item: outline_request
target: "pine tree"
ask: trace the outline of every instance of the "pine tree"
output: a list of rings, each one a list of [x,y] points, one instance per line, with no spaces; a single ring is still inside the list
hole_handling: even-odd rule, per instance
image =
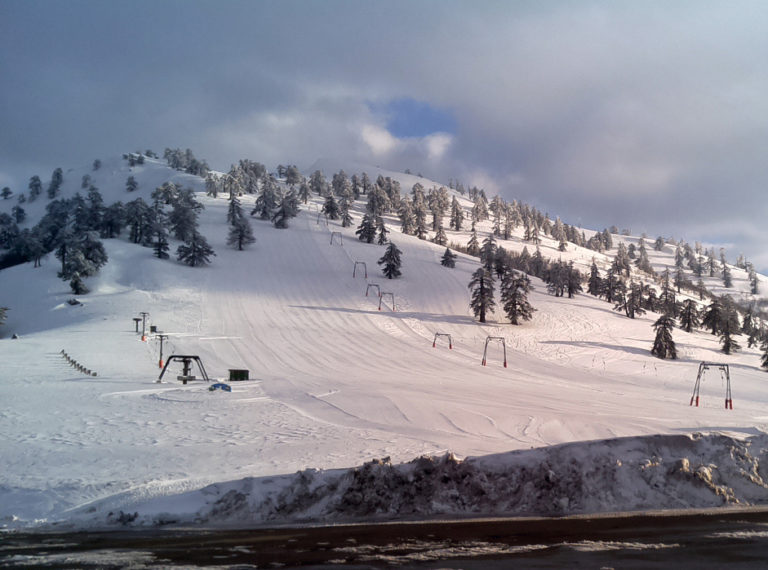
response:
[[[761,367],[766,369],[768,372],[768,338],[761,343],[761,349],[763,353],[761,357]]]
[[[29,186],[28,184],[29,192],[29,201],[31,202],[35,201],[42,191],[42,183],[40,177],[35,175],[30,178]]]
[[[309,186],[306,182],[302,182],[299,188],[299,192],[298,196],[302,203],[306,204],[310,196],[311,191]]]
[[[278,200],[278,189],[277,182],[270,176],[265,179],[260,193],[255,202],[251,215],[258,215],[261,220],[270,220],[277,206]]]
[[[480,256],[481,262],[488,271],[492,270],[497,248],[497,245],[493,234],[491,233],[483,242],[480,252]]]
[[[26,219],[26,213],[24,209],[19,205],[15,205],[11,210],[11,212],[13,219],[16,224],[22,224]]]
[[[710,329],[713,335],[718,335],[721,330],[721,326],[724,319],[724,308],[721,299],[716,297],[712,301],[709,306],[705,309],[702,320],[702,324],[705,328]]]
[[[101,224],[99,228],[100,237],[112,239],[120,235],[125,222],[124,205],[119,201],[109,206],[104,209],[101,219]]]
[[[724,287],[729,288],[733,287],[733,284],[731,270],[725,265],[723,265],[722,275]]]
[[[56,168],[52,174],[52,178],[47,191],[48,197],[50,199],[54,199],[58,194],[60,190],[61,185],[63,182],[63,172],[61,168]]]
[[[495,308],[494,287],[492,273],[482,266],[473,273],[472,278],[468,286],[472,291],[470,305],[476,317],[479,317],[479,322],[486,323],[486,314]]]
[[[358,235],[359,240],[368,243],[373,243],[376,236],[376,226],[375,221],[372,215],[366,212],[363,217],[361,223],[355,233]]]
[[[590,269],[590,276],[588,281],[588,285],[587,292],[592,295],[598,297],[602,295],[603,285],[603,281],[599,274],[599,270],[593,257],[593,260]]]
[[[239,198],[235,194],[230,198],[227,213],[227,223],[232,226],[236,221],[244,216]]]
[[[245,246],[256,242],[249,220],[242,215],[234,220],[230,227],[227,240],[227,245],[234,247],[239,251],[243,250]]]
[[[734,352],[737,352],[741,347],[737,341],[732,337],[738,333],[738,330],[734,330],[730,321],[726,320],[723,324],[719,334],[722,347],[721,349],[724,354],[729,355]]]
[[[696,302],[691,299],[686,299],[682,304],[682,308],[679,315],[680,326],[684,331],[689,333],[691,332],[700,325],[699,313]]]
[[[628,288],[624,287],[624,290],[619,289],[619,295],[614,310],[623,310],[628,318],[634,319],[636,316],[644,314],[645,310],[642,306],[642,289],[640,285],[632,282]]]
[[[204,237],[195,230],[190,235],[183,245],[178,246],[176,254],[178,260],[192,267],[204,265],[210,263],[210,256],[215,256],[214,250],[209,245]]]
[[[8,307],[0,307],[0,325],[4,324],[7,317],[7,311],[9,310]]]
[[[199,211],[202,210],[202,205],[197,202],[191,190],[181,190],[177,195],[173,202],[171,211],[169,215],[169,220],[170,228],[175,238],[184,241],[188,241],[194,231],[195,233],[198,224],[197,220]]]
[[[386,227],[384,221],[382,217],[378,217],[376,226],[377,228],[377,241],[378,245],[385,245],[388,241],[387,234],[388,236],[389,231]]]
[[[759,286],[757,274],[752,265],[749,265],[748,277],[750,285],[750,293],[756,296],[759,292]]]
[[[450,268],[454,268],[455,266],[457,255],[450,250],[451,249],[447,247],[441,259],[441,265]]]
[[[618,274],[624,273],[626,277],[630,276],[631,265],[627,250],[624,242],[620,242],[618,248],[617,253],[614,259],[614,264],[617,270]]]
[[[448,239],[446,233],[442,224],[442,222],[439,222],[436,234],[432,240],[435,244],[439,245],[444,246],[448,243]]]
[[[480,253],[480,247],[474,222],[473,221],[471,232],[470,239],[467,245],[467,252],[469,255],[478,256]]]
[[[408,235],[412,235],[415,233],[414,216],[411,200],[407,197],[401,201],[399,215],[401,222],[401,233]]]
[[[382,257],[377,262],[382,268],[383,273],[388,279],[392,279],[401,276],[401,252],[394,243],[390,243]]]
[[[427,237],[426,207],[422,199],[414,199],[413,204],[413,209],[415,229],[415,235],[420,239],[425,240]]]
[[[342,196],[339,202],[339,208],[341,220],[341,227],[349,227],[352,225],[353,221],[352,217],[350,213],[350,200],[346,196]]]
[[[535,310],[528,301],[527,295],[532,289],[528,276],[511,270],[505,273],[502,279],[501,286],[501,294],[502,308],[512,324],[519,325],[521,320],[526,321],[531,319]]]
[[[292,189],[280,196],[275,210],[270,219],[276,229],[284,229],[288,227],[288,221],[297,216],[300,209],[298,198]]]
[[[722,348],[722,352],[728,355],[741,349],[739,343],[733,337],[740,334],[740,325],[736,309],[729,297],[725,297],[723,305],[723,316],[720,325],[719,335]]]
[[[677,357],[676,346],[671,333],[674,326],[674,319],[670,315],[664,314],[654,323],[653,327],[656,332],[656,336],[650,353],[661,359],[667,359],[665,358],[676,359]]]
[[[2,191],[0,191],[0,196],[5,200],[9,199],[12,195],[13,193],[10,189],[10,188],[6,186],[7,187],[3,187]]]
[[[338,220],[340,216],[339,206],[334,197],[333,193],[329,193],[325,201],[321,211],[326,215],[329,220]]]
[[[462,226],[463,220],[463,214],[457,198],[454,196],[451,203],[450,228],[460,232]]]
[[[134,176],[129,176],[127,180],[126,181],[126,189],[128,192],[132,192],[136,190],[138,188],[138,184]]]
[[[163,203],[158,194],[153,193],[152,220],[152,234],[154,238],[153,245],[154,255],[160,259],[168,259],[170,246],[168,239],[168,232],[167,228],[168,222],[168,217],[163,208]]]

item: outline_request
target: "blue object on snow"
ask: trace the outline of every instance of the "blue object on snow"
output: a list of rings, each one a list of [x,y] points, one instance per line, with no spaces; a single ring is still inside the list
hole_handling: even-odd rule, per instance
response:
[[[224,383],[214,383],[209,387],[209,391],[213,391],[217,389],[223,390],[224,391],[231,392],[231,388],[228,384]]]

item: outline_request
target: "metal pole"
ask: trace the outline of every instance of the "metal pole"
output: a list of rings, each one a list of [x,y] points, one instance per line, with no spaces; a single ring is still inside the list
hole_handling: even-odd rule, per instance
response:
[[[168,334],[159,334],[157,336],[160,342],[159,368],[163,368],[164,364],[163,359],[163,346],[164,340],[168,338]]]
[[[148,312],[139,312],[142,317],[142,335],[141,339],[142,341],[146,341],[147,340],[146,335],[146,317],[150,315],[149,314]]]

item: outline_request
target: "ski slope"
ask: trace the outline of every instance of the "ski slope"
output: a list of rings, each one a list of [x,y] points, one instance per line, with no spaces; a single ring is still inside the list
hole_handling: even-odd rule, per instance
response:
[[[177,496],[219,482],[288,474],[310,468],[326,470],[350,467],[387,456],[396,464],[426,454],[455,453],[458,457],[479,456],[580,441],[621,437],[717,431],[740,437],[763,433],[768,425],[768,391],[756,348],[724,357],[715,337],[705,332],[673,332],[681,359],[663,362],[651,356],[653,314],[630,320],[588,294],[573,300],[551,297],[537,279],[529,299],[537,311],[532,321],[516,328],[496,314],[483,326],[471,317],[467,284],[479,261],[460,253],[454,270],[438,263],[445,248],[398,233],[392,222],[390,237],[403,252],[402,278],[386,280],[376,263],[385,248],[356,241],[353,227],[343,228],[318,216],[319,201],[315,198],[284,231],[252,219],[256,243],[243,252],[225,246],[227,199],[202,196],[201,230],[217,253],[210,266],[195,268],[154,258],[151,251],[120,239],[104,241],[110,261],[88,284],[92,292],[70,306],[68,285],[56,277],[57,261],[51,256],[36,270],[29,264],[0,271],[1,302],[11,307],[0,345],[0,424],[3,470],[0,476],[0,527],[13,528],[60,521],[104,521],[108,514],[142,504],[155,513]],[[232,393],[209,392],[205,383],[180,384],[175,378],[182,371],[175,365],[159,384],[159,345],[152,335],[142,343],[131,320],[142,311],[149,312],[148,324],[169,335],[163,354],[199,354],[210,376],[226,378],[229,368],[248,368],[252,380],[233,384]],[[725,385],[713,372],[705,377],[700,408],[688,406],[698,364],[701,360],[729,362],[733,383],[734,410],[724,410]],[[506,338],[508,366],[503,366],[500,345],[490,344],[487,367],[480,364],[487,335]],[[395,312],[365,291],[373,283],[395,296]],[[98,374],[87,377],[66,364],[62,350]],[[368,276],[352,277],[355,261],[367,264]],[[441,340],[432,347],[437,332],[452,335],[452,351]],[[160,168],[149,164],[146,176],[158,177]],[[245,196],[242,207],[249,212],[253,198]],[[343,244],[331,239],[332,231],[342,233]],[[182,509],[199,508],[196,499]]]

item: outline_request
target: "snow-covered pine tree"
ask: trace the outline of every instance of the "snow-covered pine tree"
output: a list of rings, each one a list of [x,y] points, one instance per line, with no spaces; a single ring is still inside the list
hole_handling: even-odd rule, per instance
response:
[[[616,255],[613,262],[616,268],[618,274],[624,273],[626,277],[630,276],[631,265],[627,250],[624,242],[620,242],[617,251]]]
[[[239,199],[235,194],[230,198],[229,202],[227,214],[227,223],[232,226],[236,221],[244,216],[242,209],[241,203]]]
[[[303,177],[300,172],[296,165],[288,165],[285,170],[285,180],[292,190],[295,185],[303,183]]]
[[[460,232],[463,222],[464,216],[458,201],[456,197],[454,196],[451,203],[450,228]]]
[[[457,255],[450,250],[450,248],[446,248],[445,252],[441,258],[441,265],[445,267],[451,268],[455,268],[455,262]]]
[[[671,333],[674,326],[674,319],[671,315],[664,314],[657,319],[653,326],[656,333],[655,339],[650,353],[661,359],[676,359],[677,355],[676,346]]]
[[[117,237],[121,232],[124,225],[124,206],[122,202],[118,201],[105,208],[101,218],[101,224],[99,228],[100,237],[111,239]]]
[[[535,310],[528,301],[527,295],[532,289],[528,276],[524,274],[509,270],[504,274],[501,284],[501,296],[502,308],[512,324],[519,325],[521,320],[526,321],[531,319]]]
[[[422,199],[418,199],[415,195],[413,203],[413,209],[415,230],[415,234],[419,239],[426,240],[427,236],[426,207]]]
[[[152,232],[153,240],[152,244],[154,255],[160,259],[168,259],[170,246],[168,239],[168,232],[167,228],[168,222],[168,217],[163,208],[163,203],[158,195],[153,192],[152,219]]]
[[[394,243],[390,242],[383,256],[377,262],[382,268],[383,273],[388,279],[392,279],[401,276],[400,268],[402,263],[401,258],[401,252]]]
[[[620,291],[620,295],[617,300],[614,310],[623,310],[628,318],[634,319],[636,316],[644,314],[646,312],[642,305],[642,289],[640,285],[634,282],[632,282],[629,287],[624,287],[624,291]]]
[[[53,172],[52,177],[47,192],[49,200],[56,198],[60,190],[61,185],[63,182],[63,170],[60,168],[56,168]]]
[[[756,296],[759,292],[759,284],[756,271],[755,271],[753,266],[749,263],[748,272],[748,277],[750,285],[750,293]]]
[[[378,217],[376,225],[377,231],[377,241],[378,245],[382,245],[387,244],[388,240],[387,236],[389,232],[385,225],[383,217]]]
[[[480,252],[480,256],[481,262],[485,268],[489,271],[493,270],[493,265],[495,258],[497,247],[494,235],[491,232],[483,242]]]
[[[413,207],[410,198],[406,196],[405,198],[401,200],[399,211],[399,216],[401,223],[401,233],[408,235],[413,235],[415,232]]]
[[[432,240],[435,244],[443,246],[448,243],[448,239],[445,231],[441,221],[439,221],[436,234]]]
[[[491,272],[481,266],[473,274],[468,286],[472,290],[471,297],[470,306],[473,311],[475,316],[479,318],[479,322],[486,323],[486,315],[495,308],[494,289],[493,278]]]
[[[17,224],[21,224],[25,221],[27,216],[25,211],[22,207],[17,204],[11,210],[11,214],[15,223]]]
[[[299,187],[299,192],[298,196],[302,203],[306,204],[310,196],[310,191],[311,193],[310,186],[305,182],[307,181],[302,181]]]
[[[597,266],[594,257],[590,269],[590,276],[588,281],[588,285],[587,292],[592,295],[598,297],[602,295],[603,285],[603,280],[600,276],[599,270]]]
[[[216,256],[214,251],[207,242],[207,240],[195,229],[189,236],[183,245],[178,246],[176,254],[178,260],[192,267],[204,265],[210,263],[210,256]]]
[[[327,217],[330,220],[338,220],[340,216],[340,212],[338,204],[335,199],[333,192],[330,192],[327,197],[321,210]]]
[[[62,262],[62,270],[58,273],[58,277],[66,281],[70,281],[70,286],[76,294],[84,294],[87,290],[82,282],[82,278],[95,275],[103,265],[107,264],[108,258],[103,246],[95,232],[86,232],[81,234],[73,234],[66,238],[57,250],[56,255]],[[81,292],[75,291],[77,287]]]
[[[256,215],[263,220],[270,220],[279,200],[279,190],[276,180],[271,176],[267,176],[264,180],[261,192],[255,201],[254,208],[251,213],[252,216]]]
[[[136,190],[138,187],[138,183],[135,178],[134,176],[129,176],[126,181],[126,189],[128,192],[132,192]]]
[[[217,178],[212,172],[208,172],[205,179],[206,195],[213,198],[217,198],[218,194],[220,190],[220,186]]]
[[[740,324],[736,310],[732,303],[728,303],[724,305],[724,316],[721,322],[719,334],[722,352],[727,355],[740,350],[741,346],[733,337],[740,334]]]
[[[573,260],[567,265],[566,278],[566,290],[569,299],[574,298],[575,294],[583,291],[582,285],[583,277],[579,271],[575,268]]]
[[[722,276],[724,287],[728,288],[732,288],[733,286],[732,276],[731,271],[727,265],[723,265]]]
[[[479,256],[480,252],[480,247],[476,230],[474,221],[471,229],[470,239],[467,245],[467,254],[475,256]]]
[[[227,239],[227,245],[235,248],[239,251],[243,250],[245,246],[253,243],[256,241],[249,221],[244,215],[236,218],[230,226],[230,228]]]
[[[31,202],[35,201],[42,191],[42,183],[40,177],[34,174],[30,179],[28,187],[29,191],[29,201]]]
[[[373,243],[376,236],[376,224],[372,214],[366,213],[363,217],[361,223],[355,233],[358,235],[359,240],[368,243]]]
[[[151,239],[151,220],[152,216],[150,207],[144,202],[142,198],[137,199],[127,203],[124,209],[124,222],[129,227],[130,233],[129,238],[131,242],[144,245],[148,243]],[[178,223],[182,223],[181,217]]]
[[[716,296],[704,311],[702,321],[703,327],[709,329],[713,335],[718,335],[721,330],[721,325],[724,318],[724,309],[722,299]]]
[[[700,325],[699,311],[698,310],[697,303],[691,299],[687,299],[682,302],[682,307],[679,314],[679,320],[680,326],[684,331],[689,333],[691,332]]]
[[[762,342],[761,347],[762,352],[761,361],[761,367],[768,371],[768,338]]]
[[[342,227],[349,227],[352,225],[353,221],[352,217],[350,213],[350,205],[351,199],[346,196],[342,196],[339,202],[339,209]]]
[[[298,198],[294,190],[291,190],[281,195],[277,204],[275,212],[271,215],[271,220],[275,228],[284,229],[288,227],[288,221],[297,216],[300,209]]]

